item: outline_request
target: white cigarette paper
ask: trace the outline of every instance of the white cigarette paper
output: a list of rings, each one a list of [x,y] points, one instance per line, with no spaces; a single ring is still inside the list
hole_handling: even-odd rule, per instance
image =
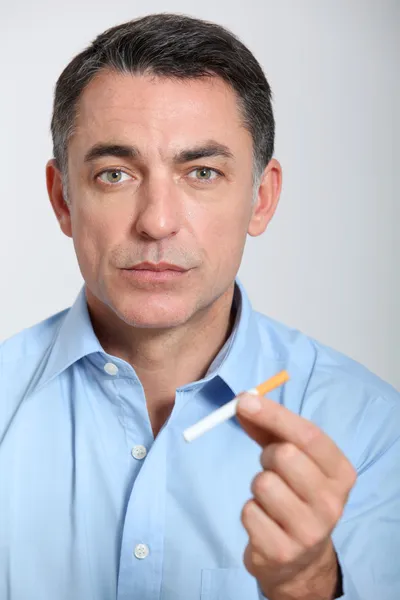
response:
[[[183,437],[187,442],[191,442],[213,428],[217,425],[233,417],[236,413],[237,405],[239,401],[238,396],[202,419],[192,426],[186,429],[183,433]],[[254,395],[258,395],[258,391],[254,388],[246,392]]]

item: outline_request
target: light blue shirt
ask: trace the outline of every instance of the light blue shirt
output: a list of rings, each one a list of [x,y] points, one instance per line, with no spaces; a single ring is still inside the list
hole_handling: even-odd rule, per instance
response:
[[[256,581],[241,563],[248,536],[239,519],[243,505],[251,496],[250,483],[259,470],[260,449],[233,418],[188,445],[182,437],[183,430],[244,390],[253,387],[284,368],[290,372],[291,381],[268,396],[320,426],[337,443],[358,470],[358,480],[332,538],[343,570],[345,600],[400,600],[400,394],[357,363],[303,335],[253,311],[243,288],[239,282],[236,293],[239,308],[233,333],[203,379],[177,389],[173,412],[155,440],[152,433],[143,388],[131,365],[103,350],[92,328],[83,287],[74,305],[0,344],[0,600],[256,600],[261,597]]]

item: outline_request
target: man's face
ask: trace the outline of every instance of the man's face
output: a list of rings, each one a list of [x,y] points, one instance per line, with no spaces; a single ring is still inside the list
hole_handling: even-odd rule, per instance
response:
[[[68,149],[68,171],[70,210],[70,223],[63,226],[64,233],[72,236],[80,268],[90,296],[108,307],[126,323],[138,327],[173,327],[187,322],[200,311],[208,307],[230,290],[239,267],[252,214],[253,176],[253,150],[251,136],[242,124],[236,98],[231,88],[218,78],[179,80],[103,72],[88,85],[80,99],[76,128]],[[155,272],[150,268],[166,262],[180,269]],[[131,152],[121,147],[133,148]]]

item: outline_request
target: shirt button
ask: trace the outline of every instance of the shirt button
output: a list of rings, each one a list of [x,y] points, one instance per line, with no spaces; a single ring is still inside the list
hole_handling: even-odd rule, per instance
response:
[[[132,448],[131,453],[134,458],[138,460],[142,460],[147,454],[147,452],[146,448],[142,445],[137,445]]]
[[[139,559],[145,559],[149,554],[149,549],[147,545],[145,544],[138,544],[135,546],[134,553],[135,557]]]
[[[115,364],[111,363],[106,363],[104,366],[104,370],[107,374],[112,375],[116,375],[118,372],[118,368]]]

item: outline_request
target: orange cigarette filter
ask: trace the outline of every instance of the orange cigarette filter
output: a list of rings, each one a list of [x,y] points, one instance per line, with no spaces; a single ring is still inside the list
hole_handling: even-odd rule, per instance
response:
[[[290,378],[288,372],[285,370],[283,370],[277,374],[259,385],[255,389],[259,395],[264,395],[268,393],[287,382]]]

